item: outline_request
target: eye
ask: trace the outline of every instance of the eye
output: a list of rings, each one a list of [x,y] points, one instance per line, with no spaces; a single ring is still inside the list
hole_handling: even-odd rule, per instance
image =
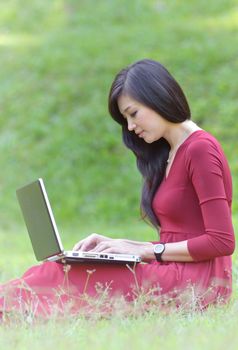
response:
[[[132,118],[136,116],[137,112],[137,111],[134,112],[129,115],[132,117]]]

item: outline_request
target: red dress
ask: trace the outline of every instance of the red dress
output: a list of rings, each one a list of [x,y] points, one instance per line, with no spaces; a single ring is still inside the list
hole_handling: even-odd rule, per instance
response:
[[[26,271],[22,278],[11,281],[1,286],[0,291],[0,307],[1,311],[22,310],[36,314],[50,315],[57,310],[63,310],[66,306],[70,308],[71,312],[78,312],[86,302],[85,296],[97,299],[106,291],[109,297],[122,295],[126,301],[133,300],[141,292],[145,293],[153,288],[153,295],[158,299],[164,296],[168,296],[177,300],[176,305],[181,303],[180,295],[187,295],[192,292],[200,302],[202,307],[220,300],[225,301],[229,299],[232,289],[232,268],[231,255],[234,250],[234,235],[231,217],[232,185],[230,171],[224,153],[215,138],[201,129],[191,134],[178,149],[171,167],[168,177],[164,178],[154,197],[153,208],[161,223],[160,241],[165,243],[188,240],[188,248],[194,262],[161,262],[153,261],[148,264],[143,263],[135,265],[135,269],[120,265],[96,264],[74,264],[65,266],[59,263],[47,262],[32,267]]]

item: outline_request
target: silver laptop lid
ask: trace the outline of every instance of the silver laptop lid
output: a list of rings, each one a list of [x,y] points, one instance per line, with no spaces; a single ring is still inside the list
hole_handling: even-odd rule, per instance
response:
[[[44,260],[52,256],[57,255],[63,252],[63,248],[62,244],[53,215],[44,184],[42,179],[39,179],[17,190],[16,193],[30,238],[35,255],[37,260],[40,261]]]

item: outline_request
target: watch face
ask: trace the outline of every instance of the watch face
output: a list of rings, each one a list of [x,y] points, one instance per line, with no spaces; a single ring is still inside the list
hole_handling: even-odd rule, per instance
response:
[[[159,254],[163,252],[164,248],[164,244],[158,244],[154,246],[154,252],[157,254]]]

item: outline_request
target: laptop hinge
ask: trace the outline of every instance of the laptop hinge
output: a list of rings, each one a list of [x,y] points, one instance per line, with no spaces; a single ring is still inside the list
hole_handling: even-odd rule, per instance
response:
[[[51,262],[55,261],[60,260],[65,258],[65,255],[63,251],[62,253],[61,253],[57,255],[52,256],[47,258],[46,261],[53,261]]]

